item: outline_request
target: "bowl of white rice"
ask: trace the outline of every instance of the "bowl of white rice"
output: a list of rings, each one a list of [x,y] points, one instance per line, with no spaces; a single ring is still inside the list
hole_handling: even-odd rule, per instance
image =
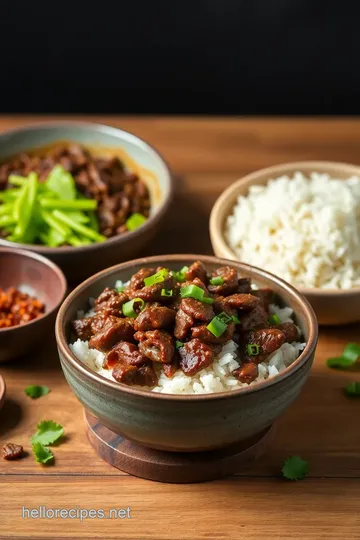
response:
[[[265,430],[286,410],[299,393],[309,374],[317,342],[318,332],[315,314],[306,299],[284,281],[266,272],[241,263],[200,255],[164,255],[126,262],[98,273],[76,288],[66,299],[59,312],[56,324],[56,336],[60,359],[64,374],[72,390],[87,410],[98,418],[101,423],[116,433],[145,446],[170,451],[198,451],[219,448],[243,441]],[[281,350],[264,360],[257,380],[250,384],[241,384],[230,374],[240,363],[236,344],[233,340],[225,343],[214,363],[192,378],[179,372],[167,380],[159,374],[159,381],[156,387],[150,388],[131,386],[117,382],[103,368],[103,353],[90,348],[87,342],[74,338],[70,323],[78,316],[91,315],[91,299],[95,298],[107,287],[112,287],[120,282],[125,284],[140,268],[164,266],[174,271],[196,260],[200,260],[209,271],[229,264],[237,270],[240,276],[251,279],[258,288],[270,288],[276,294],[276,300],[270,309],[283,322],[293,321],[299,328],[298,341],[285,344]]]
[[[241,261],[265,269],[290,283],[306,296],[314,308],[320,324],[343,324],[360,321],[360,166],[342,163],[309,161],[283,164],[259,170],[244,177],[229,186],[220,196],[213,207],[210,219],[210,233],[214,252],[218,256]]]

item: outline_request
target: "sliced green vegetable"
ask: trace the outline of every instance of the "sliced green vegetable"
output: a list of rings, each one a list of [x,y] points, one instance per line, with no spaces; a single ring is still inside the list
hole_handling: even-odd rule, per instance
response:
[[[360,346],[355,343],[348,343],[345,348],[343,352],[342,356],[350,360],[354,363],[357,361],[360,355]]]
[[[49,198],[41,198],[40,203],[41,207],[47,209],[70,210],[95,210],[97,207],[97,201],[93,199],[69,200],[61,200]]]
[[[339,357],[335,357],[327,359],[327,365],[329,368],[342,369],[346,369],[353,366],[356,363],[351,359],[347,358],[343,356]]]
[[[8,189],[8,190],[1,192],[0,193],[0,201],[7,202],[11,202],[16,200],[19,196],[22,191],[21,189]]]
[[[205,293],[203,289],[202,288],[197,286],[198,285],[190,284],[192,285],[185,286],[180,289],[180,294],[182,298],[192,298],[205,303],[212,304],[214,301],[214,299],[209,297],[205,297]]]
[[[147,221],[146,217],[139,213],[133,213],[126,221],[126,225],[128,230],[131,231],[136,229],[142,225]]]
[[[96,242],[101,242],[106,240],[106,237],[98,233],[86,226],[76,222],[70,218],[63,212],[59,210],[53,210],[53,216],[58,220],[69,227],[76,232]]]
[[[49,174],[45,183],[46,187],[51,191],[57,194],[60,199],[75,200],[76,198],[76,185],[74,180],[71,174],[64,169],[61,165],[56,165]]]
[[[309,467],[308,462],[302,459],[298,456],[291,456],[286,459],[282,468],[282,473],[285,478],[289,480],[299,480],[304,478],[308,473]]]
[[[36,398],[42,397],[46,395],[50,392],[50,390],[47,386],[31,385],[25,388],[25,394],[29,397],[33,399],[38,399]]]
[[[96,232],[99,232],[100,228],[99,227],[99,222],[94,212],[88,212],[87,216],[89,217],[89,224],[88,226]]]
[[[136,318],[139,312],[145,307],[145,303],[143,299],[139,298],[135,298],[125,303],[122,307],[123,314],[128,317],[132,318]],[[135,309],[136,307],[138,310],[137,312]]]
[[[184,344],[182,341],[178,340],[176,340],[175,345],[177,349],[181,348],[185,345]]]
[[[31,220],[35,205],[36,197],[37,193],[38,179],[38,175],[35,173],[30,173],[26,183],[23,189],[23,193],[20,198],[21,202],[18,206],[16,201],[14,205],[14,215],[15,213],[15,207],[17,212],[19,212],[19,216],[17,219],[17,224],[14,233],[15,236],[20,239],[24,239],[23,238]]]
[[[276,325],[280,324],[281,321],[280,320],[279,316],[276,314],[272,314],[269,318],[268,320],[269,324]]]
[[[116,287],[116,291],[119,293],[123,292],[124,291],[126,287],[123,285],[124,286]]]
[[[172,297],[173,295],[173,290],[169,289],[162,289],[161,292],[161,296],[166,297]]]
[[[144,282],[145,286],[150,286],[159,283],[164,282],[166,277],[168,277],[168,271],[165,269],[161,269],[160,271],[144,279]]]
[[[234,316],[231,316],[232,321],[236,324],[241,324],[241,322],[239,318],[237,316],[233,315]]]
[[[223,323],[228,324],[232,321],[232,316],[229,315],[224,312],[219,313],[217,316]]]
[[[92,242],[91,240],[83,237],[81,238],[73,234],[74,235],[69,235],[67,238],[67,240],[70,245],[77,246],[82,246],[91,244]]]
[[[356,381],[354,381],[350,383],[344,388],[344,391],[347,396],[354,397],[360,397],[360,382]]]
[[[12,215],[13,211],[14,204],[10,202],[11,203],[8,203],[0,205],[0,216],[7,215]]]
[[[51,462],[54,458],[54,456],[50,449],[38,442],[32,445],[32,450],[34,455],[37,462],[44,464]]]
[[[210,283],[215,286],[219,286],[223,284],[224,283],[224,279],[222,277],[218,276],[217,276],[210,279]]]
[[[219,337],[226,331],[228,325],[224,322],[217,316],[215,316],[207,326],[207,328],[214,336],[218,338]]]
[[[39,423],[37,427],[37,431],[31,438],[31,444],[40,443],[46,446],[55,443],[64,434],[64,430],[62,426],[51,420],[44,420]]]
[[[66,239],[70,232],[68,227],[54,216],[54,214],[47,211],[43,210],[41,214],[43,219],[48,226],[53,229],[55,229],[60,235],[61,233]]]
[[[186,274],[189,269],[189,267],[188,266],[184,266],[180,271],[171,271],[171,275],[179,282],[183,282],[186,281]]]
[[[247,351],[249,356],[256,356],[259,354],[260,350],[260,346],[257,344],[248,344],[247,347]]]
[[[16,220],[13,216],[8,216],[4,215],[6,216],[0,216],[0,227],[5,227],[11,225],[16,225],[17,221]]]
[[[8,182],[13,185],[18,186],[22,186],[26,183],[27,179],[28,178],[19,175],[11,174],[8,178]]]

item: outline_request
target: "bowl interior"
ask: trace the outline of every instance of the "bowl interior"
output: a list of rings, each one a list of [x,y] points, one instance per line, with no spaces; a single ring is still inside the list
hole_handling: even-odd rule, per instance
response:
[[[54,310],[62,300],[66,292],[66,282],[60,270],[52,263],[34,254],[26,253],[16,250],[8,250],[0,247],[0,287],[5,289],[9,287],[24,288],[24,292],[36,297],[45,304],[45,314]]]
[[[128,281],[137,270],[143,267],[155,267],[162,265],[174,270],[190,264],[196,260],[201,260],[209,271],[223,265],[230,264],[237,269],[241,276],[252,278],[253,282],[262,287],[270,287],[277,295],[280,302],[293,308],[295,315],[296,322],[301,329],[307,344],[304,350],[297,360],[288,368],[278,375],[272,378],[272,382],[285,376],[294,369],[295,365],[301,365],[309,356],[310,351],[315,347],[317,339],[317,325],[315,315],[307,300],[288,284],[275,276],[256,268],[240,263],[209,256],[187,255],[166,255],[140,259],[118,265],[102,272],[90,278],[74,290],[67,298],[60,309],[56,324],[56,334],[58,342],[68,358],[72,358],[72,363],[81,369],[107,385],[133,393],[137,393],[149,395],[149,391],[135,390],[125,385],[110,381],[92,371],[79,361],[70,350],[69,345],[72,341],[71,321],[76,318],[78,310],[88,311],[89,307],[89,299],[98,296],[105,287],[114,287],[116,280]],[[154,396],[170,396],[174,398],[189,398],[189,396],[162,394],[150,394]],[[248,390],[242,388],[231,394]],[[255,386],[261,386],[267,383],[260,383]],[[257,387],[250,387],[251,390]]]

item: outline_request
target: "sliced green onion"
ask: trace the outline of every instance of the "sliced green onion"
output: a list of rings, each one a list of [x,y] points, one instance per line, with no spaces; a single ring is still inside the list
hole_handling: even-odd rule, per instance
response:
[[[184,282],[186,279],[186,274],[189,269],[189,267],[188,266],[184,266],[180,271],[171,271],[171,275],[179,282]]]
[[[173,290],[169,289],[162,289],[161,292],[161,296],[166,297],[172,297],[173,295]]]
[[[218,319],[220,319],[223,323],[227,324],[231,322],[232,321],[232,317],[225,313],[226,312],[221,312],[218,316],[217,314]]]
[[[142,225],[147,221],[146,217],[139,213],[133,213],[126,221],[126,225],[128,230],[131,231],[136,229]]]
[[[116,286],[116,291],[119,293],[123,292],[125,289],[126,288],[124,284],[123,286],[117,287]]]
[[[356,397],[360,396],[360,382],[354,381],[350,383],[344,388],[344,390],[345,394],[351,397]]]
[[[178,340],[176,340],[175,345],[177,349],[178,349],[184,346],[184,343],[182,341]]]
[[[327,366],[330,368],[341,369],[345,369],[353,366],[355,362],[352,360],[343,356],[339,356],[341,357],[335,357],[327,359]]]
[[[260,346],[257,344],[248,344],[247,347],[247,351],[250,357],[251,356],[256,356],[259,354],[260,350]]]
[[[217,276],[210,279],[210,283],[215,286],[218,286],[223,284],[224,283],[224,279],[222,277],[218,276]]]
[[[343,353],[342,356],[350,360],[354,363],[356,362],[360,355],[360,346],[354,343],[348,343],[345,348]]]
[[[154,285],[154,284],[163,282],[168,276],[168,271],[165,269],[163,269],[158,272],[144,279],[144,282],[145,286],[149,286]]]
[[[191,284],[191,285],[186,286],[181,288],[180,293],[181,297],[184,298],[191,298],[195,299],[204,303],[211,304],[214,302],[214,299],[209,297],[205,297],[205,293],[204,290],[196,285]]]
[[[239,318],[237,316],[233,315],[234,316],[231,316],[232,321],[236,324],[241,324],[241,322]]]
[[[281,323],[279,316],[277,314],[273,314],[269,317],[268,321],[270,325],[271,324],[276,325]]]
[[[215,337],[219,338],[226,330],[228,325],[224,322],[217,316],[215,316],[207,326],[207,328]]]
[[[144,300],[140,298],[135,298],[125,303],[122,307],[123,314],[128,317],[132,318],[136,318],[138,314],[139,313],[135,311],[135,305],[138,304],[140,308],[139,311],[140,311],[144,308],[145,304]]]
[[[70,210],[95,210],[97,207],[97,201],[94,199],[67,200],[59,200],[51,198],[45,198],[45,197],[40,200],[40,206],[47,209]]]

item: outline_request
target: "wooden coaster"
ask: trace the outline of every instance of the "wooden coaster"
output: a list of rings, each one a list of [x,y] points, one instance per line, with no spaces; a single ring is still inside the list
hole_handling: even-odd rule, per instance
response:
[[[118,435],[99,423],[97,419],[85,410],[85,422],[87,435],[90,443],[101,458],[111,465],[134,476],[161,482],[174,483],[192,483],[212,480],[228,476],[246,467],[249,462],[259,457],[263,452],[273,431],[272,426],[256,436],[240,443],[223,449],[205,452],[182,453],[161,451],[148,448],[138,445]]]

